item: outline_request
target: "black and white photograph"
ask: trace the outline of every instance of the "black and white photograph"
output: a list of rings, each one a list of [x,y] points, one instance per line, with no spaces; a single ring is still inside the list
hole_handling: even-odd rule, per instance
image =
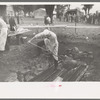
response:
[[[27,4],[25,3],[16,4],[10,3],[0,4],[0,82],[95,82],[93,81],[99,82],[100,80],[100,24],[100,3],[72,3],[68,2],[70,3],[43,3],[37,4],[31,3]],[[59,87],[61,86],[60,84]]]

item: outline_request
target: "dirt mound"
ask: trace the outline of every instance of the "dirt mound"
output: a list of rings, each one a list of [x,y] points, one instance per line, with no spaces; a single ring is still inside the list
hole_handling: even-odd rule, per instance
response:
[[[52,61],[50,61],[47,55],[43,54],[39,55],[41,56],[34,58],[32,61],[31,59],[29,63],[31,63],[29,64],[34,66],[31,66],[23,67],[21,70],[13,71],[12,72],[9,76],[5,81],[9,82],[20,81],[28,81],[32,78],[33,78],[37,75],[38,75],[48,68],[48,67],[52,66],[53,62],[52,64]]]

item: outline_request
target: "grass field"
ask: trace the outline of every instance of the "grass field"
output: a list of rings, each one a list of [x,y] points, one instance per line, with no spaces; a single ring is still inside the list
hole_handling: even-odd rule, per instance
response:
[[[76,29],[76,34],[74,28],[51,28],[52,31],[56,33],[58,38],[59,44],[59,55],[64,54],[64,53],[66,49],[70,49],[74,47],[78,47],[80,51],[89,51],[93,52],[94,60],[90,63],[88,63],[90,66],[83,78],[82,81],[99,81],[100,79],[100,44],[100,29],[98,28],[91,28],[91,24],[90,26],[89,24],[90,28],[86,28]],[[29,29],[33,31],[29,32],[28,32],[22,35],[22,37],[27,37],[24,44],[16,45],[15,37],[12,37],[10,49],[10,51],[5,51],[5,52],[0,54],[0,81],[6,81],[10,78],[12,77],[11,81],[12,80],[16,80],[16,76],[17,77],[15,72],[18,71],[18,70],[23,72],[26,71],[27,68],[31,66],[34,66],[34,60],[36,60],[37,59],[36,54],[37,54],[36,47],[26,42],[33,37],[33,34],[34,32],[37,33],[37,29],[31,29],[33,28]],[[25,20],[24,22],[25,26],[27,24],[28,26],[30,22],[31,25],[31,22],[36,24],[37,21],[32,21],[32,19],[28,20]],[[36,67],[32,67],[34,71],[34,76],[36,75],[37,71],[35,68]],[[38,23],[43,24],[43,21],[39,20],[41,21],[38,20]],[[65,24],[65,22],[58,22],[58,24]],[[67,23],[67,25],[74,25],[74,23]],[[38,32],[40,32],[44,29],[38,29]],[[43,63],[47,64],[47,62],[45,62]],[[79,24],[79,25],[83,25],[84,26],[83,24]],[[57,22],[58,21],[54,22],[57,23]],[[29,77],[31,76],[26,76]],[[44,65],[46,66],[48,65]]]

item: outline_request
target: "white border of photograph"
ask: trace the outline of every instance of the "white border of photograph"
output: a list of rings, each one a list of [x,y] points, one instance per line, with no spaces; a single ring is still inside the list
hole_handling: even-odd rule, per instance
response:
[[[84,99],[96,99],[100,98],[100,83],[94,82],[95,83],[91,82],[33,82],[27,83],[29,82],[25,83],[27,82],[21,83],[23,82],[15,83],[17,82],[13,83],[14,82],[10,83],[0,83],[0,98],[38,98],[42,99],[47,98],[67,99],[81,99],[79,98]],[[60,88],[59,86],[60,84]]]
[[[0,98],[16,98],[14,99],[22,98],[26,98],[24,99],[31,98],[39,98],[41,99],[46,98],[50,99],[51,98],[62,99],[66,98],[64,99],[79,99],[77,98],[86,99],[96,99],[100,98],[100,82],[1,82],[0,85]],[[22,4],[29,5],[35,5],[52,4],[89,4],[87,3],[92,4],[99,4],[100,6],[100,3],[98,2],[87,2],[89,3],[83,2],[71,2],[73,3],[67,2],[38,2],[40,3],[33,2],[35,3],[29,2],[11,2],[13,3],[7,2],[2,2],[4,3],[0,3],[0,5],[11,5],[15,4],[16,5],[20,4],[24,5]]]

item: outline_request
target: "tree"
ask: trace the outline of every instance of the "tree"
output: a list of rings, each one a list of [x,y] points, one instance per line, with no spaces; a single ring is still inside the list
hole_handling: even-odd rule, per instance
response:
[[[24,5],[24,13],[29,13],[34,11],[35,10],[36,10],[40,8],[44,8],[44,5]]]
[[[70,9],[70,5],[69,4],[67,5],[57,5],[56,8],[56,12],[63,12],[67,9],[66,8],[69,10]]]
[[[86,15],[88,13],[89,15],[90,10],[90,8],[91,10],[94,5],[92,4],[83,4],[83,9],[85,12]]]
[[[0,5],[0,16],[2,16],[5,22],[7,22],[6,15],[6,5]]]
[[[67,5],[58,5],[56,6],[57,18],[59,18],[59,15],[64,15],[62,14],[66,11],[66,7],[68,11],[70,8],[70,4]]]
[[[24,9],[24,6],[22,5],[13,5],[13,9],[15,13],[15,17],[16,15],[16,11],[18,13],[17,18],[17,23],[19,24],[20,23],[19,20],[20,22],[19,17],[20,11]]]
[[[87,13],[87,8],[85,6],[81,9],[85,11],[85,16]]]
[[[24,9],[24,6],[22,5],[13,5],[13,10],[16,12],[18,12]]]
[[[46,5],[44,6],[46,10],[46,14],[51,18],[51,23],[53,23],[53,17],[52,19],[53,15],[54,5]]]
[[[27,13],[33,12],[33,5],[24,5],[24,12]]]

